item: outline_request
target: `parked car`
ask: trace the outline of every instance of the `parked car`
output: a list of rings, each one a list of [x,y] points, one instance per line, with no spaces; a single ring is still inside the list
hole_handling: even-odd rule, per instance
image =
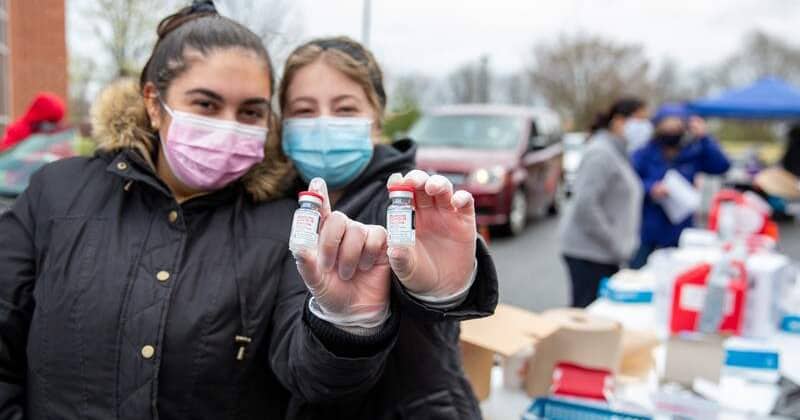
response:
[[[571,132],[564,135],[563,169],[564,173],[564,192],[567,197],[571,196],[572,190],[583,155],[586,141],[588,137],[588,133],[584,132]]]
[[[26,189],[31,175],[42,166],[53,161],[78,155],[85,146],[81,142],[76,136],[75,130],[67,129],[59,132],[44,134],[35,134],[10,150],[0,155],[0,214],[10,206],[15,197]]]
[[[560,120],[557,114],[547,109],[490,105],[457,105],[438,108],[426,113],[410,130],[409,136],[419,144],[417,166],[421,169],[448,177],[457,188],[462,188],[472,193],[475,198],[478,224],[498,228],[505,233],[516,235],[522,232],[531,216],[539,216],[557,212],[557,191],[561,180],[562,162],[562,136]]]

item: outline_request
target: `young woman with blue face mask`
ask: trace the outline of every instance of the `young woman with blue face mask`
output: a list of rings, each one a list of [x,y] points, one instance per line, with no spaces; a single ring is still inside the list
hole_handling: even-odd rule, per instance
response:
[[[304,267],[302,277],[288,248],[289,226],[296,201],[278,199],[279,185],[287,171],[269,105],[273,90],[272,67],[261,40],[246,28],[217,14],[211,2],[203,0],[165,19],[158,27],[159,38],[139,82],[122,81],[102,94],[93,112],[95,134],[102,145],[96,156],[58,161],[35,173],[28,188],[0,221],[0,418],[9,419],[224,419],[282,418],[290,398],[318,403],[337,401],[368,390],[376,383],[399,331],[398,310],[382,311],[386,315],[365,329],[320,318],[310,310],[309,285],[319,305],[342,315],[363,310],[362,302],[388,308],[390,268],[386,259],[367,261],[345,281],[334,272],[319,273]],[[331,262],[381,253],[380,227],[357,226],[342,218],[323,220],[322,237],[345,236]],[[357,233],[371,232],[377,246]]]
[[[279,95],[282,114],[282,145],[295,170],[296,189],[319,189],[314,178],[321,178],[329,182],[332,209],[363,224],[385,225],[389,199],[387,186],[405,184],[415,188],[416,240],[415,246],[386,249],[392,271],[392,302],[398,302],[402,313],[399,338],[376,385],[370,390],[334,405],[313,405],[298,399],[293,400],[286,418],[367,419],[420,418],[469,419],[481,417],[477,402],[462,370],[458,342],[459,320],[491,315],[497,302],[497,279],[493,264],[483,243],[477,239],[473,199],[466,191],[456,191],[446,178],[413,169],[416,147],[410,139],[383,145],[380,132],[383,112],[386,103],[381,70],[371,53],[355,41],[339,37],[311,41],[299,47],[287,59]],[[361,269],[362,261],[352,260],[347,267],[338,266],[345,276]]]

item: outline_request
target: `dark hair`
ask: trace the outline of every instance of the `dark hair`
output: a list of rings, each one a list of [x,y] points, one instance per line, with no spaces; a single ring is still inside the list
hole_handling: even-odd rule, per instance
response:
[[[607,112],[598,114],[590,128],[590,132],[593,133],[601,129],[607,129],[614,118],[620,116],[627,118],[646,106],[645,102],[640,99],[633,97],[627,97],[619,99],[613,103]]]
[[[254,53],[265,61],[268,67],[271,89],[275,90],[273,67],[268,53],[261,39],[254,33],[241,24],[218,14],[212,0],[195,0],[192,4],[165,18],[160,22],[157,28],[158,39],[151,55],[143,69],[140,78],[140,88],[144,89],[146,83],[152,82],[160,93],[166,92],[171,82],[188,68],[184,55],[187,49],[195,50],[204,55],[213,49],[240,48]]]
[[[787,133],[787,140],[785,152],[781,160],[781,165],[788,171],[796,176],[800,177],[800,122],[794,122]]]

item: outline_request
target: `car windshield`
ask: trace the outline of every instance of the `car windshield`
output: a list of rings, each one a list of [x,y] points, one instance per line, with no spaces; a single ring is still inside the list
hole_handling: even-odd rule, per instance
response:
[[[421,118],[408,134],[422,147],[452,147],[474,149],[510,149],[516,147],[519,143],[521,138],[522,122],[521,118],[508,116],[476,115],[441,115],[437,116],[425,116]]]
[[[0,154],[0,195],[9,196],[14,196],[23,192],[27,186],[30,176],[38,169],[46,164],[62,158],[74,156],[79,152],[74,130],[67,130],[56,133],[48,134],[35,134],[14,148],[4,154]]]

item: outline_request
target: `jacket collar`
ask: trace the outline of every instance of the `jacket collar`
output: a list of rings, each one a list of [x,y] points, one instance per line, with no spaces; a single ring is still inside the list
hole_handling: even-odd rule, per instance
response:
[[[172,199],[174,198],[172,193],[164,182],[158,177],[150,164],[141,155],[136,149],[124,149],[112,158],[106,168],[107,171],[124,179],[127,186],[131,182],[144,184]],[[231,202],[239,195],[244,192],[240,181],[237,181],[219,190],[188,200],[181,205],[187,210],[219,205]]]

